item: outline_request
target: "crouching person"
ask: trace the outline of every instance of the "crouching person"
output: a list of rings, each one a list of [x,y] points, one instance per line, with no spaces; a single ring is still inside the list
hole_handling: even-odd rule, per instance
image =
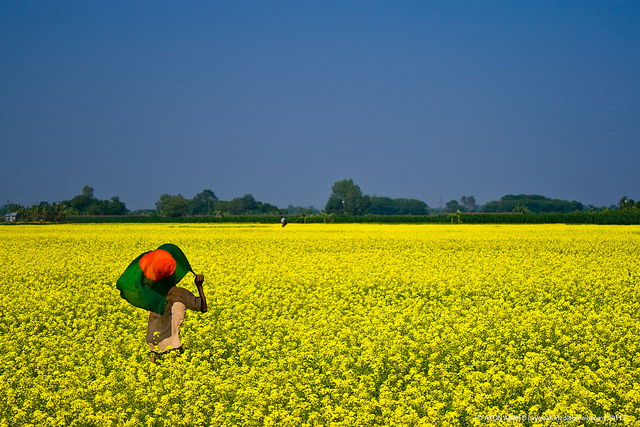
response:
[[[185,288],[174,286],[168,291],[166,298],[166,303],[163,315],[150,311],[148,315],[148,325],[146,339],[148,345],[151,352],[151,361],[155,363],[163,358],[166,354],[171,354],[174,358],[178,355],[184,352],[180,338],[180,327],[185,317],[187,309],[204,313],[208,310],[202,286],[204,279],[204,275],[196,275],[195,280],[195,284],[199,293],[198,298]]]

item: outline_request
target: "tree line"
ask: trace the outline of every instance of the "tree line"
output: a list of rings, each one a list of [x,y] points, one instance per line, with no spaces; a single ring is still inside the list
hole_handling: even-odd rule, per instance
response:
[[[423,215],[443,213],[451,214],[464,213],[553,213],[566,213],[580,211],[592,211],[604,209],[591,206],[585,207],[581,202],[548,198],[540,195],[507,195],[496,201],[492,201],[482,206],[478,205],[473,195],[463,196],[458,200],[452,200],[446,203],[444,207],[439,209],[431,208],[425,203],[419,200],[412,199],[381,197],[362,194],[359,186],[351,179],[335,182],[332,187],[332,192],[325,207],[325,212],[330,213],[352,215]],[[637,203],[625,196],[619,203],[620,209],[632,206],[640,208],[640,202]]]
[[[123,215],[129,212],[124,203],[120,201],[118,196],[114,196],[109,200],[100,200],[94,197],[94,189],[86,184],[82,189],[81,194],[75,196],[70,200],[64,201],[60,203],[68,207],[67,213],[71,215],[85,214],[86,215]]]
[[[627,197],[628,196],[623,196],[619,202],[620,209],[623,210],[636,210],[640,211],[640,201],[635,202],[634,200]]]
[[[473,196],[463,196],[458,200],[451,200],[442,208],[430,208],[424,201],[408,198],[395,198],[373,195],[365,195],[352,179],[345,179],[332,184],[331,193],[322,213],[327,215],[371,216],[424,216],[432,214],[489,213],[517,213],[522,214],[590,212],[606,209],[589,206],[585,207],[581,202],[553,199],[538,195],[507,195],[498,200],[479,206]],[[271,204],[258,201],[250,194],[227,201],[219,200],[212,190],[206,189],[189,199],[179,195],[162,194],[155,204],[155,208],[132,213],[171,218],[194,216],[219,217],[227,215],[282,215],[291,214],[308,215],[321,213],[313,207],[306,208],[289,206],[283,210]],[[53,203],[44,202],[28,207],[8,203],[1,208],[1,214],[16,212],[22,221],[64,221],[66,215],[86,215],[119,216],[131,213],[117,195],[108,200],[100,200],[95,197],[93,188],[85,184],[80,193],[69,200]],[[624,196],[614,208],[630,211],[640,211],[640,202]]]
[[[191,199],[186,199],[180,194],[176,195],[162,194],[159,200],[156,204],[156,210],[158,215],[173,218],[185,216],[197,216],[248,215],[270,214],[275,215],[280,214],[280,209],[272,204],[257,201],[251,194],[247,194],[241,197],[226,201],[219,200],[211,190],[206,189]]]
[[[82,189],[81,193],[69,200],[51,203],[44,201],[37,204],[26,207],[19,204],[14,204],[8,203],[2,207],[2,214],[15,212],[21,221],[32,222],[57,222],[64,221],[67,215],[126,215],[129,211],[124,203],[120,201],[117,196],[113,197],[109,200],[100,200],[93,196],[94,189],[86,184]]]
[[[325,213],[330,214],[363,215],[429,215],[429,207],[425,202],[415,199],[381,197],[374,195],[363,195],[359,186],[354,183],[352,179],[347,180],[345,179],[334,183],[332,187],[332,192],[325,207]]]

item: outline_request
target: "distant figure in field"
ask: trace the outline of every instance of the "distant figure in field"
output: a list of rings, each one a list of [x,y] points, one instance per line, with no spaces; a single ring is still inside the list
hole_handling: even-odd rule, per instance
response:
[[[183,353],[179,330],[184,319],[187,309],[204,313],[208,310],[203,290],[204,274],[195,275],[195,284],[198,290],[199,297],[194,296],[189,290],[175,286],[187,273],[193,271],[184,254],[177,246],[170,244],[161,245],[157,250],[142,254],[133,261],[118,280],[116,286],[121,292],[121,296],[133,305],[148,310],[148,325],[146,339],[151,355],[151,361],[155,362],[162,359],[165,354],[172,352],[174,356]]]
[[[283,215],[281,218],[282,227],[286,226],[287,225],[287,221]]]

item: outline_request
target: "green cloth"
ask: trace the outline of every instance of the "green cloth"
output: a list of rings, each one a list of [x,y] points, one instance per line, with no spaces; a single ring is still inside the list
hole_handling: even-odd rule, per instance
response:
[[[163,314],[166,302],[166,295],[171,288],[181,281],[186,274],[193,271],[182,250],[175,245],[171,244],[163,244],[157,249],[162,249],[170,254],[176,262],[176,267],[173,273],[169,276],[156,281],[151,281],[144,275],[139,263],[142,257],[151,251],[143,253],[133,260],[117,281],[116,287],[120,292],[120,296],[133,305],[140,308],[160,314]]]

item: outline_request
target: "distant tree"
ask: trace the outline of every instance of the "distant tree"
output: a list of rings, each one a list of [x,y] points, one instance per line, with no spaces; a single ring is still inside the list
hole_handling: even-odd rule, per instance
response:
[[[401,215],[428,215],[428,205],[422,201],[415,199],[411,199],[399,198],[394,200],[394,204],[396,207],[396,214]]]
[[[523,214],[529,212],[529,211],[526,205],[519,203],[515,205],[514,204],[513,213]]]
[[[462,196],[460,200],[461,205],[462,205],[467,212],[472,212],[475,208],[476,201],[472,194],[471,196]]]
[[[313,206],[306,207],[294,207],[293,205],[289,204],[286,209],[284,209],[282,213],[291,214],[295,214],[296,212],[300,212],[300,208],[303,211],[309,212],[309,214],[317,214],[321,213]]]
[[[450,217],[452,224],[457,218],[457,223],[461,223],[461,212],[462,211],[458,210],[454,213],[453,212],[449,214],[449,219]]]
[[[486,204],[482,207],[482,212],[512,212],[517,204],[525,205],[528,210],[533,213],[550,212],[568,213],[574,211],[580,211],[584,210],[584,206],[580,203],[576,201],[568,201],[556,199],[552,199],[538,195],[524,195],[507,195],[502,197],[500,201],[493,201]]]
[[[156,204],[156,208],[160,216],[169,217],[174,218],[183,216],[188,213],[188,204],[182,195],[179,194],[176,196],[166,194],[162,194],[159,200]]]
[[[448,202],[447,202],[445,206],[445,208],[446,212],[451,213],[456,213],[464,209],[465,208],[461,206],[457,200],[452,200]]]
[[[120,201],[118,196],[113,196],[111,200],[106,203],[104,210],[104,214],[109,215],[125,215],[128,211],[124,203]]]
[[[634,208],[637,204],[635,203],[633,199],[628,198],[627,196],[623,196],[620,200],[619,203],[619,207],[622,211],[623,210]]]
[[[355,205],[355,214],[358,215],[363,215],[369,212],[371,207],[371,200],[369,196],[368,195],[364,195],[357,199]]]
[[[229,209],[230,202],[228,201],[218,200],[216,203],[216,215],[228,214],[230,212]]]
[[[335,182],[332,187],[332,192],[325,208],[328,213],[332,213],[353,215],[357,214],[358,208],[357,203],[362,197],[362,192],[359,187],[354,183],[352,179],[346,180],[347,179]],[[342,209],[338,208],[340,205]]]
[[[371,205],[368,213],[375,215],[393,215],[397,213],[396,209],[396,205],[394,202],[394,200],[389,197],[370,196]]]
[[[18,214],[18,220],[26,222],[43,222],[64,221],[66,214],[66,206],[62,204],[58,203],[49,204],[48,202],[39,202],[41,203],[27,207],[18,206],[17,212]]]
[[[267,203],[257,202],[258,206],[258,212],[264,214],[278,214],[280,211],[278,207],[274,205]]]
[[[106,207],[107,202],[98,200],[96,199],[91,199],[91,203],[86,207],[85,212],[86,214],[91,215],[102,215],[105,213]]]
[[[79,194],[81,195],[74,196],[69,203],[70,207],[79,213],[84,214],[89,206],[93,203],[93,199],[86,194]]]
[[[489,212],[491,213],[502,212],[502,208],[500,202],[498,201],[490,201],[482,206],[481,208],[481,212]]]
[[[91,187],[87,185],[84,185],[82,189],[82,195],[87,197],[89,199],[93,199],[94,197],[94,189]]]
[[[196,194],[196,196],[192,199],[190,207],[191,213],[194,215],[209,215],[216,210],[216,203],[218,200],[213,191],[206,189],[200,193]]]
[[[6,204],[0,210],[0,214],[4,215],[5,214],[16,212],[23,208],[20,204],[10,203],[8,200]]]
[[[61,202],[67,209],[66,213],[73,214],[104,215],[125,215],[128,211],[124,203],[119,200],[118,196],[112,197],[111,200],[100,200],[94,197],[94,189],[86,184],[82,189],[81,194],[74,196],[71,200]]]
[[[228,206],[229,212],[233,215],[240,215],[252,213],[257,210],[258,204],[255,199],[251,194],[246,194],[240,198],[235,198],[230,201]]]
[[[335,195],[331,195],[325,206],[325,212],[329,214],[342,214],[344,211],[344,206],[343,202],[341,198]]]
[[[373,195],[362,195],[360,188],[350,179],[336,182],[332,187],[332,192],[325,208],[326,214],[337,214],[360,215],[370,214],[375,215],[427,215],[429,207],[425,203],[419,200],[402,198],[393,199],[388,197]]]

